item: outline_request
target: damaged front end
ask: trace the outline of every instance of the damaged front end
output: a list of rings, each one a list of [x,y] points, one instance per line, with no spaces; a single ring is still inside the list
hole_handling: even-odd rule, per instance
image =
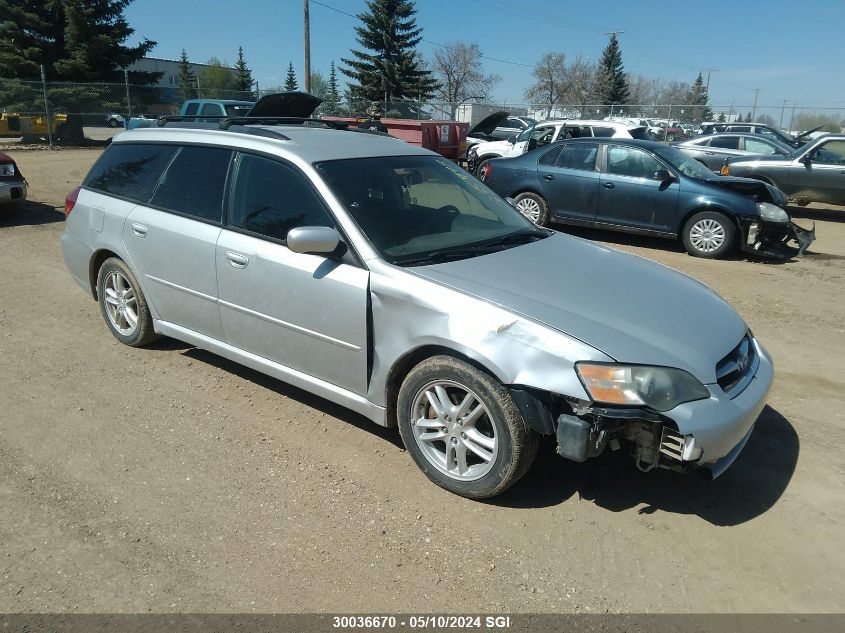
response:
[[[816,238],[815,233],[815,223],[810,230],[801,227],[790,220],[787,215],[787,222],[778,222],[768,221],[761,218],[739,218],[742,232],[742,240],[741,249],[745,252],[754,254],[762,257],[784,261],[803,254]]]
[[[694,469],[702,455],[702,449],[697,445],[694,436],[680,433],[677,426],[671,419],[656,412],[636,408],[602,407],[587,401],[575,400],[519,386],[511,386],[511,395],[529,426],[538,433],[556,436],[558,454],[569,461],[582,462],[601,454],[606,450],[624,450],[632,456],[638,469],[647,472],[657,467],[683,472]]]

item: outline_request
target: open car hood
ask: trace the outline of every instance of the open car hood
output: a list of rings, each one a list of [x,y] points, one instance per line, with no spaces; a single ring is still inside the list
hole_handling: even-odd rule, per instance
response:
[[[505,111],[499,111],[487,116],[469,130],[466,136],[477,135],[488,136],[509,116],[509,112]]]
[[[801,133],[795,137],[796,140],[800,140],[804,139],[809,135],[817,131],[818,131],[824,127],[824,125],[822,125],[805,131]]]
[[[287,117],[306,118],[310,116],[323,101],[319,98],[304,92],[295,91],[270,94],[259,99],[247,116],[252,117]]]
[[[723,176],[717,176],[706,180],[707,183],[740,192],[753,197],[760,202],[769,202],[778,205],[784,204],[785,200],[784,194],[778,189],[762,181],[754,179],[737,177]]]

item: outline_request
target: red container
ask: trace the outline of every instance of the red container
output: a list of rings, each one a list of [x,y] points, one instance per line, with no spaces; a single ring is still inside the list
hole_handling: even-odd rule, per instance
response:
[[[387,127],[388,133],[397,138],[440,154],[449,159],[458,160],[464,153],[466,145],[466,136],[469,124],[452,121],[442,121],[403,119],[382,118],[381,122]],[[347,122],[352,126],[357,126],[368,118],[342,117],[322,117],[327,120]]]

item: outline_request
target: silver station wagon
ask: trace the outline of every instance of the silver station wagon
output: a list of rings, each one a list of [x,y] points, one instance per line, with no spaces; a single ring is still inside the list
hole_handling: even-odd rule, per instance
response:
[[[483,499],[503,492],[529,470],[542,435],[555,436],[560,456],[580,462],[606,450],[628,450],[641,471],[658,467],[720,475],[741,452],[765,403],[774,374],[769,357],[731,306],[700,282],[648,260],[535,226],[479,181],[444,158],[388,136],[315,121],[242,118],[210,123],[176,122],[119,134],[66,202],[67,224],[60,243],[71,275],[95,299],[112,334],[126,345],[143,346],[162,334],[199,347],[341,404],[384,426],[397,427],[411,457],[433,482],[459,495]]]

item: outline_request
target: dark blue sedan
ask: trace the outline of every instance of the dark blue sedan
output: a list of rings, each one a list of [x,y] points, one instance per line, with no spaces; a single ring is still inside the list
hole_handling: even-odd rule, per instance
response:
[[[556,222],[680,239],[691,256],[719,258],[739,248],[745,251],[771,257],[788,258],[804,251],[814,239],[814,233],[794,225],[784,208],[787,199],[780,190],[760,181],[718,176],[701,164],[670,146],[643,140],[590,138],[567,140],[544,147],[515,158],[492,160],[478,177],[501,196],[513,198],[518,209],[540,226]]]

